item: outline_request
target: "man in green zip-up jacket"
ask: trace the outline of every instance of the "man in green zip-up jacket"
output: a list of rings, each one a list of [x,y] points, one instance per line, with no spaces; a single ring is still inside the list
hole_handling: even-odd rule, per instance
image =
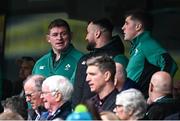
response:
[[[127,71],[127,77],[137,83],[140,89],[144,94],[147,98],[148,94],[148,90],[150,79],[153,73],[154,73],[161,70],[161,71],[165,71],[171,74],[172,78],[174,76],[176,71],[177,71],[177,65],[173,59],[164,48],[161,47],[157,42],[151,35],[149,31],[152,27],[152,19],[150,15],[144,11],[140,10],[133,10],[135,11],[131,11],[127,12],[124,27],[123,25],[122,29],[124,32],[124,40],[130,41],[132,45],[130,52],[130,57],[128,65],[126,69]]]
[[[77,64],[77,63],[82,55],[83,55],[80,51],[76,50],[72,44],[71,43],[71,31],[69,26],[67,22],[61,19],[57,19],[53,21],[52,21],[48,27],[48,31],[47,38],[48,42],[51,44],[52,48],[49,52],[38,60],[35,65],[32,72],[34,74],[39,74],[45,76],[43,77],[48,77],[54,75],[61,75],[69,79],[73,84],[73,76],[75,72]]]

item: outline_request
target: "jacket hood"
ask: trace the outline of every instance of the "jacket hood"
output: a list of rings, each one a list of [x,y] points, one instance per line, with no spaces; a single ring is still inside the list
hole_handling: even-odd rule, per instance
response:
[[[110,43],[108,43],[104,46],[100,48],[94,48],[94,50],[92,51],[99,52],[110,52],[116,55],[117,54],[124,54],[125,49],[124,51],[124,46],[122,42],[122,41],[118,35],[114,36],[113,36],[111,40],[108,42]]]

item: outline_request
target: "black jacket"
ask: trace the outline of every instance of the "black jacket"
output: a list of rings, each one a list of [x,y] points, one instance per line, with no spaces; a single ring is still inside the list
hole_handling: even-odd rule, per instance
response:
[[[166,118],[164,117],[166,117],[177,112],[178,112],[179,108],[180,107],[178,102],[174,99],[173,100],[172,96],[169,95],[164,97],[163,98],[158,100],[150,105],[148,107],[146,115],[146,118],[150,120],[162,120]]]
[[[72,96],[72,104],[73,108],[78,104],[85,101],[86,100],[90,98],[95,95],[95,94],[90,91],[90,88],[87,82],[86,81],[86,71],[87,67],[86,63],[87,59],[93,56],[98,55],[106,54],[110,56],[115,57],[115,56],[120,54],[124,54],[124,46],[119,36],[114,36],[110,42],[106,45],[101,48],[96,48],[91,51],[87,54],[82,57],[81,58],[78,63],[76,72],[75,76],[74,85],[74,92]]]
[[[47,120],[52,120],[58,118],[63,119],[61,120],[65,120],[66,119],[68,115],[72,113],[71,103],[68,101],[67,102],[63,104],[60,108],[58,108],[54,114],[50,116],[48,116]]]
[[[96,95],[89,99],[89,101],[91,101],[95,106],[95,108],[99,111],[97,112],[108,111],[114,112],[113,111],[116,105],[115,104],[116,99],[116,95],[119,93],[117,89],[115,89],[110,93],[102,100],[100,100],[98,95]]]

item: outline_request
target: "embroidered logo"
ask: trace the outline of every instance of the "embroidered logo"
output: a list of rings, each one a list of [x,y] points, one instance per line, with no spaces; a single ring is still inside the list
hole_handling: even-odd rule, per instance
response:
[[[66,65],[64,70],[68,71],[70,68],[71,66],[72,65],[68,64]]]
[[[80,64],[85,65],[86,63],[86,61],[84,61]]]
[[[135,54],[133,55],[137,55],[138,51],[137,47],[135,50]]]
[[[46,67],[44,66],[40,66],[39,69],[42,70]]]

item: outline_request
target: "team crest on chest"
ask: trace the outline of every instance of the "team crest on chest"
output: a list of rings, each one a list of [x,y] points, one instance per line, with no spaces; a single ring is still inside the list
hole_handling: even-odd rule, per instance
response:
[[[44,70],[45,66],[40,66],[39,68],[40,70]]]
[[[68,64],[66,65],[64,70],[68,71],[70,68],[71,66],[72,65]]]

